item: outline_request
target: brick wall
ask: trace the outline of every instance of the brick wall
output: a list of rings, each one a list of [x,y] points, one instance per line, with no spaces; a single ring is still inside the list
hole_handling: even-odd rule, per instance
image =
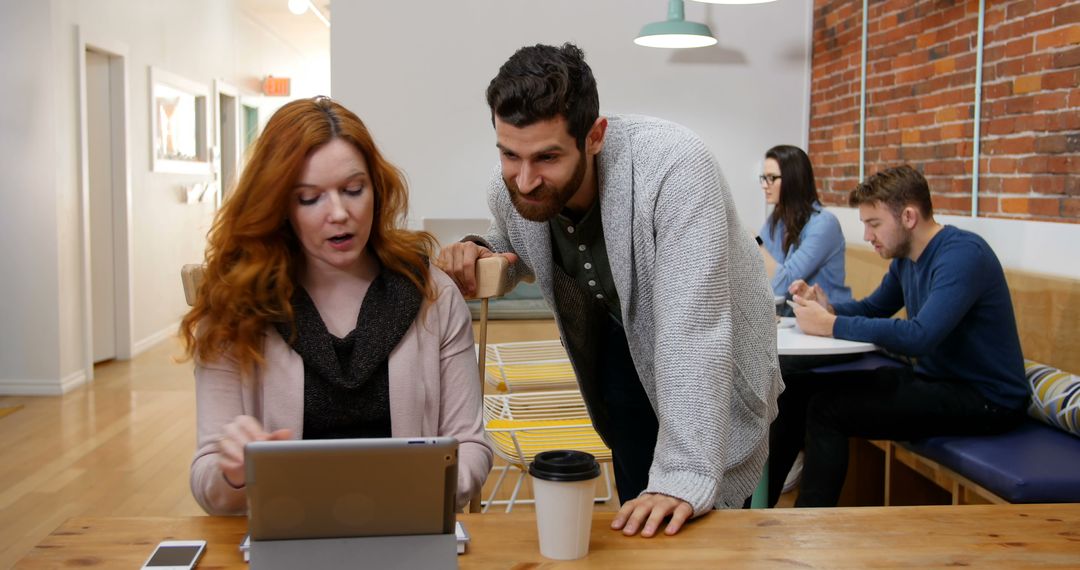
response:
[[[988,0],[985,17],[980,163],[979,215],[1080,223],[1080,0]],[[871,0],[869,9],[867,68],[866,174],[904,162],[920,168],[930,183],[936,212],[966,215],[970,212],[978,13],[978,0]],[[815,0],[809,155],[813,159],[823,202],[845,205],[847,194],[858,181],[859,88],[862,0]]]

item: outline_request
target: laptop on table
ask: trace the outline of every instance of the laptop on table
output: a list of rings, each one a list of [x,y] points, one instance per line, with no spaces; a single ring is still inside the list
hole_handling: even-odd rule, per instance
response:
[[[455,507],[457,480],[457,442],[451,437],[275,441],[251,442],[245,449],[251,559],[252,568],[331,568],[343,566],[381,568],[456,568]]]

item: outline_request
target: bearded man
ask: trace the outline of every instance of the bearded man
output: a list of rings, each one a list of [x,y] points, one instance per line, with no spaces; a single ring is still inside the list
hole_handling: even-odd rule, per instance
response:
[[[805,333],[873,343],[893,353],[916,358],[915,366],[829,374],[788,375],[785,379],[789,389],[780,397],[780,414],[771,429],[770,501],[775,495],[800,446],[805,445],[805,457],[797,507],[836,506],[844,480],[848,461],[848,437],[905,440],[942,435],[972,435],[1001,433],[1015,427],[1025,416],[1029,393],[1010,294],[1000,262],[988,244],[977,234],[935,222],[928,182],[916,169],[906,165],[875,173],[850,193],[849,204],[858,208],[866,239],[883,258],[893,259],[878,289],[862,300],[831,305],[821,288],[798,281],[791,286],[798,325]],[[902,308],[906,309],[906,319],[890,318]]]
[[[777,361],[773,302],[762,260],[749,233],[740,225],[730,192],[714,157],[699,138],[683,126],[644,116],[600,116],[596,83],[580,49],[567,43],[561,47],[540,45],[521,48],[502,66],[486,91],[501,160],[487,191],[493,222],[489,232],[443,248],[438,261],[466,294],[473,292],[475,259],[502,254],[511,261],[512,279],[534,278],[553,312],[595,427],[611,450],[622,508],[611,525],[627,535],[653,536],[670,516],[664,532],[674,535],[686,520],[718,508],[741,508],[755,489],[768,454],[767,427],[776,414],[776,399],[782,387]]]

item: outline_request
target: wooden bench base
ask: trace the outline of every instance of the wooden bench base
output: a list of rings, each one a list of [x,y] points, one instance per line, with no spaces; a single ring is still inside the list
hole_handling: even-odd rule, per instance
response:
[[[934,500],[933,493],[928,494],[925,488],[926,483],[931,483],[948,494],[948,499],[953,505],[972,504],[1007,504],[1008,502],[994,493],[967,478],[962,476],[932,460],[915,453],[892,441],[876,440],[866,442],[884,453],[883,505],[907,505],[927,503],[911,501]]]
[[[1009,504],[1006,500],[978,484],[931,460],[915,453],[892,441],[851,438],[847,476],[837,506],[910,506],[935,505]]]

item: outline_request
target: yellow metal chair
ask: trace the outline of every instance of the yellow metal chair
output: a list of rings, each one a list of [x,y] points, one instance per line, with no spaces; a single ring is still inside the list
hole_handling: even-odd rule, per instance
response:
[[[575,389],[577,385],[576,377],[564,348],[558,340],[501,343],[487,345],[485,353],[486,360],[485,379],[490,388],[499,393],[510,393],[543,390],[558,390]]]
[[[533,501],[517,499],[529,462],[541,451],[560,449],[574,449],[591,453],[602,463],[607,495],[596,500],[609,501],[612,493],[609,469],[611,454],[593,427],[583,401],[567,354],[558,340],[487,345],[488,299],[504,295],[512,288],[507,278],[508,262],[500,255],[477,261],[477,293],[472,298],[481,299],[478,358],[481,375],[498,394],[484,395],[484,418],[486,435],[496,453],[508,465],[495,467],[500,473],[482,509],[484,513],[494,504],[505,504],[508,513],[516,502],[529,503]],[[518,478],[510,499],[495,500],[510,467],[519,470]]]
[[[591,453],[602,464],[606,495],[595,500],[606,503],[613,496],[610,474],[611,451],[606,447],[593,427],[580,392],[576,390],[563,390],[504,394],[489,394],[484,397],[485,433],[495,452],[508,465],[495,467],[500,473],[483,507],[485,513],[494,504],[506,504],[506,512],[510,512],[516,503],[531,503],[533,500],[517,499],[529,464],[538,452],[559,449],[571,449]],[[509,499],[495,500],[510,467],[519,470],[518,478]]]

